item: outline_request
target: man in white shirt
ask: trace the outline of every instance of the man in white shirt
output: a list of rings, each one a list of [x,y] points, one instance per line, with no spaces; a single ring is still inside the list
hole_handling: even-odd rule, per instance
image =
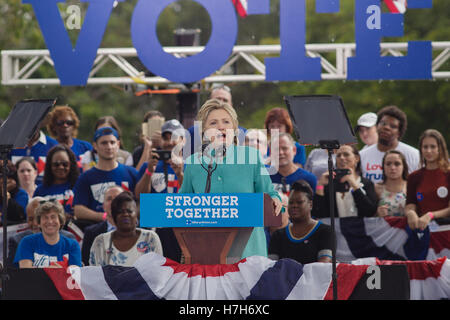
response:
[[[363,173],[363,177],[369,179],[374,183],[382,182],[382,160],[386,152],[390,150],[397,150],[403,153],[406,159],[409,173],[419,169],[420,158],[419,151],[415,148],[400,141],[406,131],[407,125],[407,118],[405,113],[396,106],[386,106],[379,111],[377,115],[378,117],[377,123],[378,143],[366,148],[360,152],[361,160],[361,165]]]

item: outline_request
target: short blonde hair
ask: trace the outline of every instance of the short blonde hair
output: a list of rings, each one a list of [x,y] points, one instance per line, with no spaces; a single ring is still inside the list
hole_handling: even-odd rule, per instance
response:
[[[202,122],[202,134],[205,130],[205,127],[206,121],[209,115],[212,111],[222,109],[228,112],[232,120],[235,131],[238,127],[238,123],[237,114],[234,108],[230,105],[229,104],[219,100],[215,99],[210,99],[205,102],[202,106],[198,112],[197,116],[197,120]]]
[[[58,218],[60,223],[60,228],[63,228],[66,219],[65,218],[65,214],[63,206],[57,201],[46,201],[39,205],[37,208],[35,212],[35,217],[37,221],[38,224],[40,224],[42,215],[49,213],[52,211],[54,211],[58,214]]]

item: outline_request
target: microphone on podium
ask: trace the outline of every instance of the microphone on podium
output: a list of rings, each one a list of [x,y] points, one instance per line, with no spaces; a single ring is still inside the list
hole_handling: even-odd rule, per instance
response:
[[[226,153],[226,145],[222,144],[215,146],[211,141],[207,141],[202,144],[201,153],[202,158],[206,156],[209,160],[207,168],[201,160],[202,167],[206,170],[207,174],[206,182],[205,187],[205,193],[210,193],[212,173],[217,169],[217,161],[212,161],[215,159],[224,157]]]

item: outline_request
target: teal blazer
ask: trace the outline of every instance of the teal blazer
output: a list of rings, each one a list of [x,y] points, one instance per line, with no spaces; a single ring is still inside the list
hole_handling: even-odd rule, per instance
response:
[[[270,177],[264,164],[261,159],[259,151],[250,147],[233,145],[227,148],[226,155],[222,161],[217,161],[217,169],[212,173],[210,193],[266,193],[271,197],[281,199],[277,191],[275,191]],[[209,159],[205,157],[202,158],[200,153],[195,153],[186,159],[183,182],[181,187],[178,193],[203,193],[205,189],[207,174],[206,170],[202,166],[202,162],[206,169],[209,163]],[[267,243],[263,227],[255,227],[252,233],[243,254],[242,258],[255,255],[267,256]],[[254,212],[250,212],[247,214],[261,214]]]

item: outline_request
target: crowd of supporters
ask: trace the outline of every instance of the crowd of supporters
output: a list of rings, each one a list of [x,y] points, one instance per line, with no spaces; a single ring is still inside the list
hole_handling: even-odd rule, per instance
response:
[[[341,145],[333,154],[333,177],[329,177],[328,154],[324,149],[313,149],[307,154],[305,147],[293,138],[293,124],[286,109],[278,108],[270,109],[260,129],[246,129],[239,126],[229,86],[214,86],[208,100],[199,111],[198,121],[192,128],[186,128],[176,119],[166,119],[162,112],[150,111],[144,115],[142,135],[137,147],[130,152],[121,148],[121,132],[118,122],[111,115],[100,118],[92,132],[92,141],[77,140],[80,119],[70,106],[56,106],[49,115],[46,135],[43,129],[37,132],[26,148],[12,150],[6,175],[0,178],[0,190],[3,186],[3,179],[7,179],[7,224],[12,225],[28,222],[30,228],[8,239],[8,262],[11,267],[58,267],[70,265],[132,265],[138,257],[149,252],[155,252],[176,261],[183,261],[183,255],[171,228],[139,228],[139,216],[150,212],[140,212],[139,203],[141,193],[203,192],[204,185],[199,182],[197,168],[188,166],[191,155],[200,152],[204,141],[221,141],[228,146],[236,146],[237,150],[257,150],[258,164],[267,171],[258,173],[266,177],[248,177],[248,169],[238,175],[224,166],[219,168],[221,182],[213,182],[211,192],[265,192],[272,196],[276,213],[282,214],[282,226],[254,230],[242,257],[256,254],[268,256],[274,259],[291,258],[303,263],[331,261],[331,228],[319,220],[330,216],[329,181],[333,183],[335,217],[405,217],[411,230],[424,230],[432,220],[444,224],[450,216],[450,170],[448,150],[443,135],[433,128],[424,131],[415,147],[401,141],[407,129],[407,116],[397,106],[387,106],[378,111],[362,114],[354,128],[364,145],[360,150],[356,145]],[[208,137],[213,128],[216,133]]]

